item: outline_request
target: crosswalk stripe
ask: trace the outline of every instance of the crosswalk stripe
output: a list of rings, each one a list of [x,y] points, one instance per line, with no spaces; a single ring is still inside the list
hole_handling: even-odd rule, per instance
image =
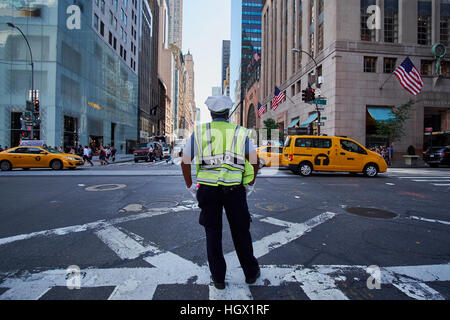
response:
[[[450,184],[432,184],[435,186],[442,186],[440,187],[445,186],[449,186],[450,188]]]

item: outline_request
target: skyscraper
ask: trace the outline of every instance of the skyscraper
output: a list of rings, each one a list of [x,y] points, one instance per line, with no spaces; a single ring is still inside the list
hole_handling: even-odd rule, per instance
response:
[[[231,50],[230,73],[230,88],[232,98],[235,100],[236,106],[242,108],[241,102],[244,98],[244,93],[248,78],[251,72],[250,67],[251,60],[255,53],[261,54],[261,11],[263,6],[264,0],[232,0],[231,11],[231,15],[232,19],[231,24]]]
[[[221,80],[222,94],[227,94],[227,90],[229,91],[229,87],[227,88],[226,83],[225,83],[227,79],[227,69],[230,65],[230,40],[223,40],[222,47],[222,75]]]
[[[168,0],[169,14],[169,44],[174,44],[180,49],[182,49],[182,36],[183,14],[183,0]]]
[[[20,118],[25,109],[31,86],[31,69],[26,65],[30,60],[27,45],[18,30],[8,27],[8,21],[19,27],[30,41],[35,67],[34,77],[35,83],[34,88],[39,90],[41,121],[34,129],[31,138],[43,139],[47,145],[70,147],[76,145],[91,145],[95,146],[114,144],[120,153],[130,150],[137,141],[138,78],[137,73],[138,68],[137,39],[139,2],[135,1],[110,3],[112,1],[84,1],[80,16],[80,26],[71,24],[66,13],[67,8],[73,1],[62,0],[58,1],[40,1],[39,6],[24,14],[20,2],[2,1],[0,7],[0,61],[0,110],[0,145],[15,146],[19,144],[21,129]]]

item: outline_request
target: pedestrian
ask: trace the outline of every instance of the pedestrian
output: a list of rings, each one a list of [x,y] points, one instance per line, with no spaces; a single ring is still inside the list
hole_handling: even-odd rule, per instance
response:
[[[105,146],[100,146],[100,153],[99,155],[100,165],[108,165],[109,163],[106,158],[106,151],[104,147]]]
[[[94,166],[93,162],[91,160],[91,149],[87,146],[86,145],[83,151],[83,156],[84,160],[88,162],[89,164],[90,162],[91,167]]]
[[[63,153],[63,148],[61,145],[59,148],[59,152],[62,153]]]
[[[3,150],[0,144],[0,152],[4,151]]]
[[[69,153],[75,155],[75,148],[73,147],[71,147]]]
[[[173,164],[173,160],[174,156],[173,157],[174,142],[171,142],[169,146],[169,157],[166,161],[166,163],[169,163],[170,160],[171,164]]]
[[[154,152],[154,150],[151,144],[150,143],[149,150],[147,156],[148,160],[151,162],[153,162]]]
[[[258,157],[254,146],[249,139],[250,131],[244,128],[228,122],[229,113],[234,103],[226,96],[214,96],[207,99],[206,104],[211,113],[213,122],[196,126],[194,133],[183,151],[182,170],[185,182],[189,191],[198,201],[201,210],[199,222],[205,229],[209,267],[211,272],[213,285],[220,290],[225,289],[226,264],[222,248],[222,214],[224,207],[230,227],[233,242],[248,285],[255,283],[261,274],[257,259],[254,256],[250,226],[251,218],[248,207],[247,198],[253,191],[255,179],[258,171]],[[197,169],[197,181],[199,188],[193,183],[191,175],[191,162],[194,158]]]
[[[394,156],[394,143],[391,143],[390,147],[389,148],[389,165],[392,165],[392,163]]]
[[[106,151],[106,160],[109,161],[111,156],[111,150],[110,146],[108,146],[105,151]]]
[[[111,150],[111,155],[113,163],[115,163],[117,150],[114,146],[115,145],[112,145]]]

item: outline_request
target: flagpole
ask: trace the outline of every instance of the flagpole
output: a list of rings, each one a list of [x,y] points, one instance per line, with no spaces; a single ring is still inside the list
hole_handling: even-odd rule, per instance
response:
[[[395,73],[391,73],[391,74],[388,78],[382,85],[379,89],[379,90],[383,90],[383,88],[387,82],[391,79],[394,74]]]

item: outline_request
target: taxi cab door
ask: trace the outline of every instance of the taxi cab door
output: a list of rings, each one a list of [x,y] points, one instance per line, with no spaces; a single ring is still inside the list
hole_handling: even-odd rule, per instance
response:
[[[349,171],[358,172],[363,170],[364,159],[367,155],[366,151],[359,146],[359,145],[352,141],[345,139],[340,139],[339,142],[338,147],[339,169],[343,171]]]
[[[26,162],[26,153],[28,148],[26,147],[21,147],[16,149],[15,148],[14,152],[8,153],[8,159],[12,164],[13,167],[20,168],[24,167]]]
[[[333,151],[333,144],[331,138],[312,138],[312,149],[314,170],[321,171],[325,171],[334,170],[336,167],[336,163]]]
[[[44,151],[39,148],[33,147],[27,147],[23,154],[22,155],[22,166],[24,167],[31,168],[44,167],[43,163],[42,159],[46,156],[45,155],[40,153]]]

